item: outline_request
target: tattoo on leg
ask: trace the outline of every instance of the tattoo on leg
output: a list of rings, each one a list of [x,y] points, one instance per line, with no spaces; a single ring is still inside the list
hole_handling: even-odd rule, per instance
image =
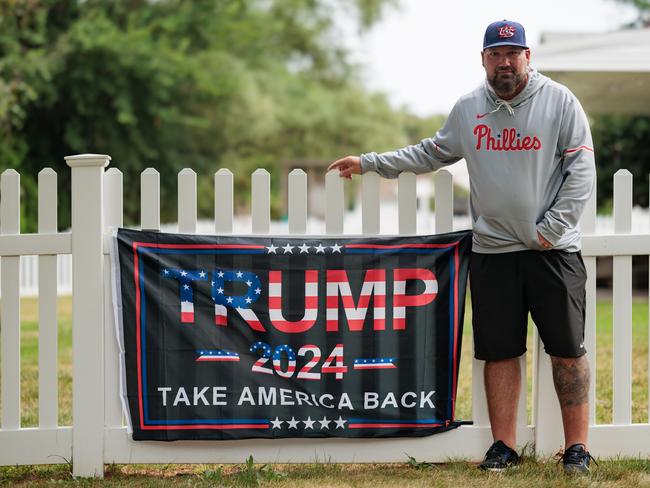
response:
[[[553,369],[553,377],[556,390],[561,407],[581,405],[588,402],[588,397],[590,377],[588,361],[584,355],[578,358],[565,358],[551,357]]]

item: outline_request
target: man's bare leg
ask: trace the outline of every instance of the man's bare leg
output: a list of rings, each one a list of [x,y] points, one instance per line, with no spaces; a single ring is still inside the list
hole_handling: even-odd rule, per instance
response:
[[[490,423],[494,440],[502,440],[510,449],[515,449],[516,443],[516,419],[521,383],[521,376],[519,358],[513,358],[499,361],[487,361],[484,370],[484,378]]]
[[[554,383],[560,404],[565,438],[565,449],[575,444],[584,444],[586,449],[587,442],[589,418],[589,406],[588,399],[590,377],[589,366],[585,355],[578,358],[563,358],[551,356]]]

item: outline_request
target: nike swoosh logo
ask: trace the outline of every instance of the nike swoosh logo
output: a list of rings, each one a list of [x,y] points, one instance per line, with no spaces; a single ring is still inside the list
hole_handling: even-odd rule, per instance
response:
[[[486,112],[488,113],[481,114],[477,114],[476,117],[478,119],[480,119],[490,114],[492,112]]]

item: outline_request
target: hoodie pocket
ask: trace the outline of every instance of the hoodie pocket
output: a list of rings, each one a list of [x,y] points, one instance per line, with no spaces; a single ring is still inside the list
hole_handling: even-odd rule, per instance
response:
[[[530,249],[537,250],[543,249],[537,238],[537,231],[535,222],[480,215],[474,224],[473,229],[474,234],[479,244],[488,247],[500,247],[520,243]]]

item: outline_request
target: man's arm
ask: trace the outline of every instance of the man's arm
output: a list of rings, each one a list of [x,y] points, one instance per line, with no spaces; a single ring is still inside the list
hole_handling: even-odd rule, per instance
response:
[[[370,171],[374,171],[386,178],[397,178],[401,172],[411,172],[417,174],[435,171],[442,167],[455,162],[461,159],[460,151],[455,150],[445,143],[440,130],[435,137],[423,140],[418,144],[405,147],[395,151],[378,154],[373,152],[361,155],[360,160],[361,174]]]
[[[374,152],[363,154],[359,156],[348,156],[336,161],[329,166],[327,170],[338,169],[341,177],[350,178],[352,174],[361,174],[371,171],[375,171],[381,176],[387,178],[395,178],[402,172],[412,172],[417,174],[434,171],[444,166],[455,162],[463,157],[456,123],[456,107],[454,107],[442,128],[431,138],[424,139],[420,143],[389,152],[379,154]]]
[[[556,246],[567,230],[576,227],[586,204],[593,190],[595,177],[595,165],[592,139],[586,115],[576,98],[572,96],[568,101],[561,124],[558,147],[562,154],[561,162],[564,179],[553,204],[546,212],[541,222],[537,224],[537,229],[542,238],[552,246]]]

